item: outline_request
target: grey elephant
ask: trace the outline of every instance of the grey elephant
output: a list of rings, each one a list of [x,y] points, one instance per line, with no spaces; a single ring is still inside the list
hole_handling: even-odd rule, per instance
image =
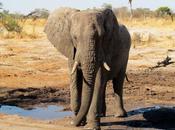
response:
[[[123,106],[123,101],[122,97],[123,91],[123,83],[125,78],[125,74],[127,66],[128,59],[130,47],[131,45],[131,38],[129,33],[127,29],[123,24],[119,25],[119,35],[120,43],[116,43],[118,46],[114,49],[118,49],[119,50],[115,53],[113,53],[112,60],[111,68],[110,73],[105,70],[108,70],[103,68],[100,73],[103,81],[101,81],[99,87],[100,86],[101,86],[99,90],[100,92],[99,104],[97,105],[99,106],[98,111],[99,116],[105,116],[106,114],[106,110],[105,95],[106,85],[108,80],[113,80],[113,88],[117,106],[113,108],[116,108],[116,117],[123,117],[127,116],[127,114]],[[78,99],[81,99],[81,96],[82,84],[77,88],[78,93],[77,94]],[[81,82],[83,80],[81,72],[77,73],[78,78],[79,77],[77,82]],[[96,85],[96,87],[99,82],[99,78],[97,78],[95,82]],[[79,102],[75,105],[78,106],[79,106],[80,103]],[[103,84],[102,85],[101,82],[103,82]],[[95,91],[94,93],[97,91],[95,90],[93,91]],[[90,109],[93,110],[95,109]]]
[[[113,86],[115,94],[117,101],[117,107],[116,107],[119,116],[123,116],[127,114],[123,107],[122,92],[123,82],[127,64],[130,45],[130,36],[125,27],[123,26],[126,37],[127,42],[124,46],[121,39],[125,40],[125,36],[124,38],[120,38],[119,33],[119,25],[116,18],[114,14],[110,9],[96,10],[90,10],[80,11],[75,9],[67,8],[61,8],[56,10],[49,16],[45,29],[48,38],[51,42],[57,49],[59,51],[68,58],[68,63],[70,72],[71,84],[70,82],[71,102],[71,107],[75,114],[75,117],[72,123],[76,126],[80,125],[85,119],[88,113],[88,123],[91,127],[95,129],[99,129],[99,123],[100,121],[99,114],[104,103],[105,102],[99,99],[104,99],[105,87],[107,80],[113,80]]]

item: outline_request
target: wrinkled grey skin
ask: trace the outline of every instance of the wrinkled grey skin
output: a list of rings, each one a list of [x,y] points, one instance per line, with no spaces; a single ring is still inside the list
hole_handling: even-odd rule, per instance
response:
[[[75,69],[75,71],[70,75],[71,81],[70,89],[71,95],[71,108],[75,113],[75,117],[72,123],[76,126],[80,125],[86,117],[88,112],[88,124],[92,125],[92,127],[98,129],[99,127],[99,119],[100,107],[102,103],[99,98],[105,97],[100,93],[104,93],[106,82],[111,79],[113,79],[116,98],[118,103],[117,108],[119,115],[125,115],[125,111],[123,107],[122,96],[122,91],[120,86],[123,86],[123,74],[125,73],[127,61],[123,60],[123,58],[128,58],[129,46],[128,49],[128,53],[126,50],[126,55],[122,55],[120,58],[121,48],[121,43],[119,35],[119,26],[117,20],[112,11],[108,9],[102,10],[91,10],[81,11],[73,9],[67,8],[62,8],[55,10],[49,17],[45,29],[48,38],[51,42],[57,49],[59,51],[68,58],[68,62],[70,71],[71,72],[75,62],[77,62],[79,67]],[[105,62],[108,64],[112,71],[108,72],[108,71],[104,69],[103,64]],[[113,63],[114,59],[119,62]],[[116,66],[120,66],[117,69]]]

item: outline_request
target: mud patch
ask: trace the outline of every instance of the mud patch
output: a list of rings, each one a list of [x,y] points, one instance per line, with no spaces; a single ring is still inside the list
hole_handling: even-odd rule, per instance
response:
[[[68,107],[69,101],[70,101],[69,97],[69,91],[68,89],[60,88],[56,89],[58,88],[45,87],[41,88],[20,88],[16,89],[6,88],[1,87],[0,90],[0,101],[2,105],[9,105],[16,106],[28,109],[29,108],[33,108],[31,107],[36,106],[40,104],[52,104],[63,105]]]

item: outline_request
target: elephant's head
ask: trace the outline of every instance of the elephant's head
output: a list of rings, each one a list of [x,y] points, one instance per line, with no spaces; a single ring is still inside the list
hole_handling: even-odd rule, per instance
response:
[[[91,10],[81,11],[73,9],[67,8],[62,8],[53,12],[48,19],[46,26],[45,31],[48,37],[51,42],[63,55],[74,60],[74,64],[73,68],[71,72],[72,74],[77,68],[77,66],[80,66],[83,74],[83,82],[82,101],[80,109],[75,121],[75,125],[78,125],[87,113],[91,102],[96,74],[99,67],[103,65],[109,72],[110,68],[106,62],[106,58],[108,46],[112,47],[112,39],[114,30],[115,28],[115,32],[118,32],[118,23],[112,11],[108,9],[104,10]]]

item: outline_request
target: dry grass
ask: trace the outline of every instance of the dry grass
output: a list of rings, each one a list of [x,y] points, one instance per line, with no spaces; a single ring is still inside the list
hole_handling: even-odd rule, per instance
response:
[[[24,27],[23,28],[23,29],[21,33],[11,32],[6,31],[8,30],[3,29],[0,33],[0,39],[20,39],[18,40],[23,39],[36,39],[44,37],[46,35],[43,33],[43,29],[46,22],[46,19],[39,19],[35,20],[31,19],[26,19],[28,20],[22,20],[18,21],[20,26]],[[1,24],[0,26],[2,26]]]
[[[140,40],[133,41],[133,43],[136,42],[136,44],[143,45],[149,45],[151,41],[152,42],[156,43],[156,44],[163,41],[168,43],[164,44],[167,46],[170,46],[175,45],[174,41],[175,37],[170,33],[175,31],[175,22],[172,22],[170,18],[168,17],[167,19],[159,18],[132,18],[134,19],[126,18],[120,18],[119,16],[118,21],[123,24],[124,24],[130,29],[135,29],[136,33],[138,33],[137,31],[139,31],[139,37],[138,39]],[[23,28],[23,30],[20,34],[12,32],[13,33],[9,33],[6,31],[0,32],[0,39],[4,40],[7,39],[26,40],[31,40],[36,39],[45,38],[45,33],[43,32],[44,26],[47,20],[45,19],[39,19],[35,20],[31,19],[29,19],[25,20],[19,21],[20,24]],[[164,32],[163,36],[157,36],[153,34],[159,34],[161,33]],[[144,31],[146,30],[149,33],[145,35]],[[145,39],[146,37],[146,41],[141,41]],[[140,32],[143,32],[143,34],[140,34]],[[134,32],[131,32],[131,36],[132,34]],[[151,32],[152,30],[153,32],[153,33]]]
[[[173,23],[169,17],[165,18],[135,18],[131,19],[127,18],[118,18],[119,23],[125,24],[128,28],[129,28],[132,39],[132,43],[133,47],[138,47],[136,46],[142,47],[140,46],[145,47],[150,46],[154,47],[158,46],[164,48],[174,48],[175,46],[175,24],[175,20]]]
[[[43,27],[45,24],[47,20],[45,19],[38,19],[34,21],[33,19],[28,19],[25,21],[26,25],[31,25],[36,24],[38,26]]]
[[[167,18],[132,18],[134,19],[126,18],[118,18],[118,20],[119,22],[124,24],[128,26],[129,27],[143,27],[145,28],[150,27],[159,28],[174,29],[175,31],[175,20],[173,23],[169,17]]]

